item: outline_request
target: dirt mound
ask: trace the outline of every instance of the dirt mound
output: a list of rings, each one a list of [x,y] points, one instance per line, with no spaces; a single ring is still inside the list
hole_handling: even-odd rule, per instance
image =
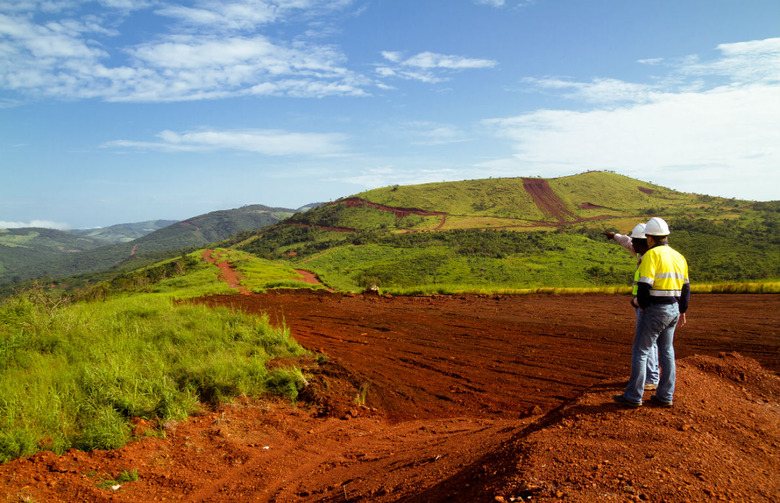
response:
[[[518,501],[532,496],[533,501],[557,500],[590,502],[635,500],[666,502],[699,501],[776,501],[780,495],[780,379],[760,367],[755,361],[733,353],[719,357],[690,357],[678,362],[678,395],[672,408],[646,405],[639,409],[624,409],[612,403],[612,396],[622,383],[606,381],[593,386],[580,397],[548,413],[472,466],[460,478],[456,477],[416,497],[413,501],[445,501],[448,496],[470,501],[491,501],[480,494],[496,495],[495,501]],[[748,391],[743,382],[753,383],[758,386]],[[479,488],[464,493],[465,486]]]
[[[155,425],[141,419],[135,420],[136,441],[117,451],[69,452],[59,457],[48,451],[0,466],[0,492],[9,501],[276,501],[280,502],[445,501],[568,501],[776,501],[780,496],[780,384],[773,371],[780,369],[780,295],[699,295],[691,305],[688,324],[677,332],[678,384],[673,408],[622,409],[612,402],[612,395],[621,391],[628,376],[633,315],[624,296],[498,296],[424,297],[348,296],[322,292],[287,292],[213,297],[202,302],[269,313],[272,322],[286,321],[297,339],[320,356],[294,362],[305,369],[310,383],[298,404],[243,398],[178,423]],[[137,481],[118,480],[123,471],[137,471]]]

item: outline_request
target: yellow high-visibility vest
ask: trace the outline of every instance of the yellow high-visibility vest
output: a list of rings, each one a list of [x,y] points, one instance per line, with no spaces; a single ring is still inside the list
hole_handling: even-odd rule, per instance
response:
[[[683,285],[689,283],[687,262],[681,254],[667,245],[658,245],[649,250],[644,256],[638,270],[639,277],[638,282],[648,284],[650,288],[649,292],[651,297],[681,297]]]
[[[638,292],[638,284],[640,277],[639,273],[639,269],[638,267],[635,271],[634,280],[632,286],[632,294],[633,296],[637,296]]]

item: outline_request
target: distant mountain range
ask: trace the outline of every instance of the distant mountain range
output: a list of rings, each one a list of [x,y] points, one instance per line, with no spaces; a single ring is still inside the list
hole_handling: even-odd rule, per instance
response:
[[[68,232],[84,237],[92,238],[107,242],[111,244],[125,243],[139,238],[158,230],[174,224],[178,222],[177,220],[153,220],[144,222],[120,224],[99,228],[72,230]]]
[[[18,283],[29,279],[43,277],[57,278],[105,270],[144,256],[153,257],[165,252],[177,251],[223,240],[239,232],[256,230],[291,216],[299,210],[284,208],[274,208],[261,205],[249,205],[235,209],[217,211],[180,221],[160,220],[110,226],[105,228],[67,231],[39,228],[0,229],[0,285]]]

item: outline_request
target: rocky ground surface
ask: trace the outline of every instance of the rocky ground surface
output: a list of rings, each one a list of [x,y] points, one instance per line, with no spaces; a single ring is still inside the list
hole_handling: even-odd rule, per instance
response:
[[[604,295],[459,296],[399,297],[292,291],[213,297],[200,301],[268,314],[273,323],[284,323],[313,356],[292,363],[305,368],[310,382],[295,405],[272,399],[242,398],[177,423],[158,425],[137,418],[134,442],[116,451],[41,453],[0,466],[0,501],[59,502],[86,501],[208,501],[349,502],[654,501],[780,501],[780,295],[695,295],[686,325],[677,332],[678,380],[674,404],[670,409],[646,404],[638,409],[624,409],[611,401],[621,391],[628,374],[633,320],[627,297]],[[137,473],[137,480],[122,480],[122,473]]]

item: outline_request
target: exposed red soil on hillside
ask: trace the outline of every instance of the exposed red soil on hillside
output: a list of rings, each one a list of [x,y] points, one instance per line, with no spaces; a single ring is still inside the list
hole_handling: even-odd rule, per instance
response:
[[[236,289],[241,294],[247,294],[251,293],[248,289],[240,285],[240,277],[237,271],[232,266],[230,262],[222,258],[225,252],[222,252],[215,254],[214,250],[208,249],[203,252],[202,259],[213,264],[219,269],[220,278],[232,288]]]
[[[528,194],[532,197],[536,205],[544,215],[557,221],[563,224],[567,219],[576,221],[577,217],[569,209],[564,202],[550,187],[546,179],[532,178],[523,178],[524,188]]]
[[[544,216],[552,220],[530,221],[517,225],[507,225],[486,227],[483,229],[531,229],[543,227],[559,227],[586,222],[619,218],[617,215],[604,214],[588,217],[580,217],[573,213],[566,203],[550,188],[546,179],[524,178],[524,188]],[[443,229],[449,216],[467,216],[465,215],[453,215],[443,212],[430,211],[414,208],[394,207],[371,202],[357,197],[350,197],[328,204],[345,204],[349,207],[359,207],[364,206],[394,213],[396,218],[400,219],[412,214],[424,216],[434,216],[441,217],[441,221],[434,230],[439,230]],[[285,224],[304,227],[315,227],[322,230],[347,233],[359,233],[357,229],[345,227],[322,226],[291,222]],[[583,202],[578,205],[579,209],[590,210],[609,210],[618,211],[611,208],[596,205],[589,202]],[[640,187],[641,192],[652,193],[652,189],[644,189]],[[415,232],[413,229],[405,232]],[[643,215],[636,218],[645,218]]]
[[[775,373],[780,369],[780,295],[696,295],[692,301],[688,324],[677,332],[678,385],[673,408],[621,409],[610,397],[622,389],[628,373],[633,315],[625,296],[444,296],[426,297],[346,296],[327,292],[287,291],[275,293],[210,297],[201,301],[256,312],[268,312],[273,323],[287,322],[293,336],[314,351],[324,351],[329,358],[319,366],[312,359],[294,362],[308,369],[309,383],[297,406],[274,401],[240,399],[182,422],[165,424],[166,438],[142,435],[149,423],[135,421],[140,440],[114,452],[69,452],[60,457],[47,452],[0,466],[0,493],[9,501],[199,501],[426,502],[565,501],[776,501],[780,496],[780,385]],[[105,474],[115,478],[122,469],[138,470],[139,479],[114,489],[98,487]]]

